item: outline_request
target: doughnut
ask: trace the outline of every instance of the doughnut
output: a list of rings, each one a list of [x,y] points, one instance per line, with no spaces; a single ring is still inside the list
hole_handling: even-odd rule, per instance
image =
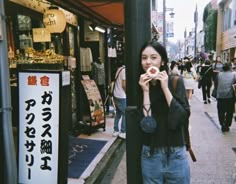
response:
[[[156,66],[152,66],[147,69],[147,73],[149,77],[153,78],[157,77],[157,76],[159,72],[159,68],[155,67]]]

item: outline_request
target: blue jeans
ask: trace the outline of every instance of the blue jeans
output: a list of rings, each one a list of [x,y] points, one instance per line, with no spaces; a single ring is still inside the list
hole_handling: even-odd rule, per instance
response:
[[[143,180],[143,184],[190,184],[190,170],[188,158],[186,148],[185,146],[177,147],[170,147],[169,150],[169,157],[168,159],[167,152],[167,147],[157,148],[155,149],[153,154],[151,156],[150,153],[150,147],[145,145],[144,144],[142,148],[141,163]]]
[[[114,101],[116,108],[116,113],[114,121],[114,131],[119,132],[119,124],[120,118],[121,120],[121,130],[120,132],[122,133],[126,133],[126,129],[125,116],[126,103],[126,99],[124,98],[118,98],[114,97]]]

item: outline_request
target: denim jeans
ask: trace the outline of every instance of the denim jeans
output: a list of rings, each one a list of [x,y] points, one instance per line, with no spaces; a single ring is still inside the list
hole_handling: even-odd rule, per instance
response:
[[[142,150],[141,163],[143,180],[143,184],[190,184],[190,168],[187,154],[186,147],[185,146],[177,147],[170,147],[169,150],[169,158],[168,155],[168,147],[156,148],[153,153],[154,154],[150,155],[150,147],[145,145],[143,145]]]
[[[126,133],[126,129],[125,116],[126,103],[126,99],[124,98],[118,98],[114,97],[114,101],[116,108],[116,113],[114,121],[114,131],[119,132],[119,122],[121,118],[121,128],[120,132],[122,133]]]

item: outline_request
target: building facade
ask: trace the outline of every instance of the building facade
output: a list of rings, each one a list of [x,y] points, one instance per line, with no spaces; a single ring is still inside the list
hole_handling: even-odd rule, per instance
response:
[[[219,2],[218,7],[218,11],[217,30],[217,34],[216,51],[217,55],[221,55],[223,63],[224,62],[231,62],[233,58],[236,58],[236,0],[223,0]]]

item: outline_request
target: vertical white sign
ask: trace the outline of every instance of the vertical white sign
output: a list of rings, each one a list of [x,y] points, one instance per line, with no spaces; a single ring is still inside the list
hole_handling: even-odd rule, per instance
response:
[[[174,22],[169,20],[168,22],[167,20],[166,27],[166,37],[174,37]]]
[[[19,165],[19,179],[18,183],[31,184],[39,183],[48,184],[57,184],[58,174],[59,127],[59,73],[38,73],[20,72],[19,75],[19,151],[18,155]]]

